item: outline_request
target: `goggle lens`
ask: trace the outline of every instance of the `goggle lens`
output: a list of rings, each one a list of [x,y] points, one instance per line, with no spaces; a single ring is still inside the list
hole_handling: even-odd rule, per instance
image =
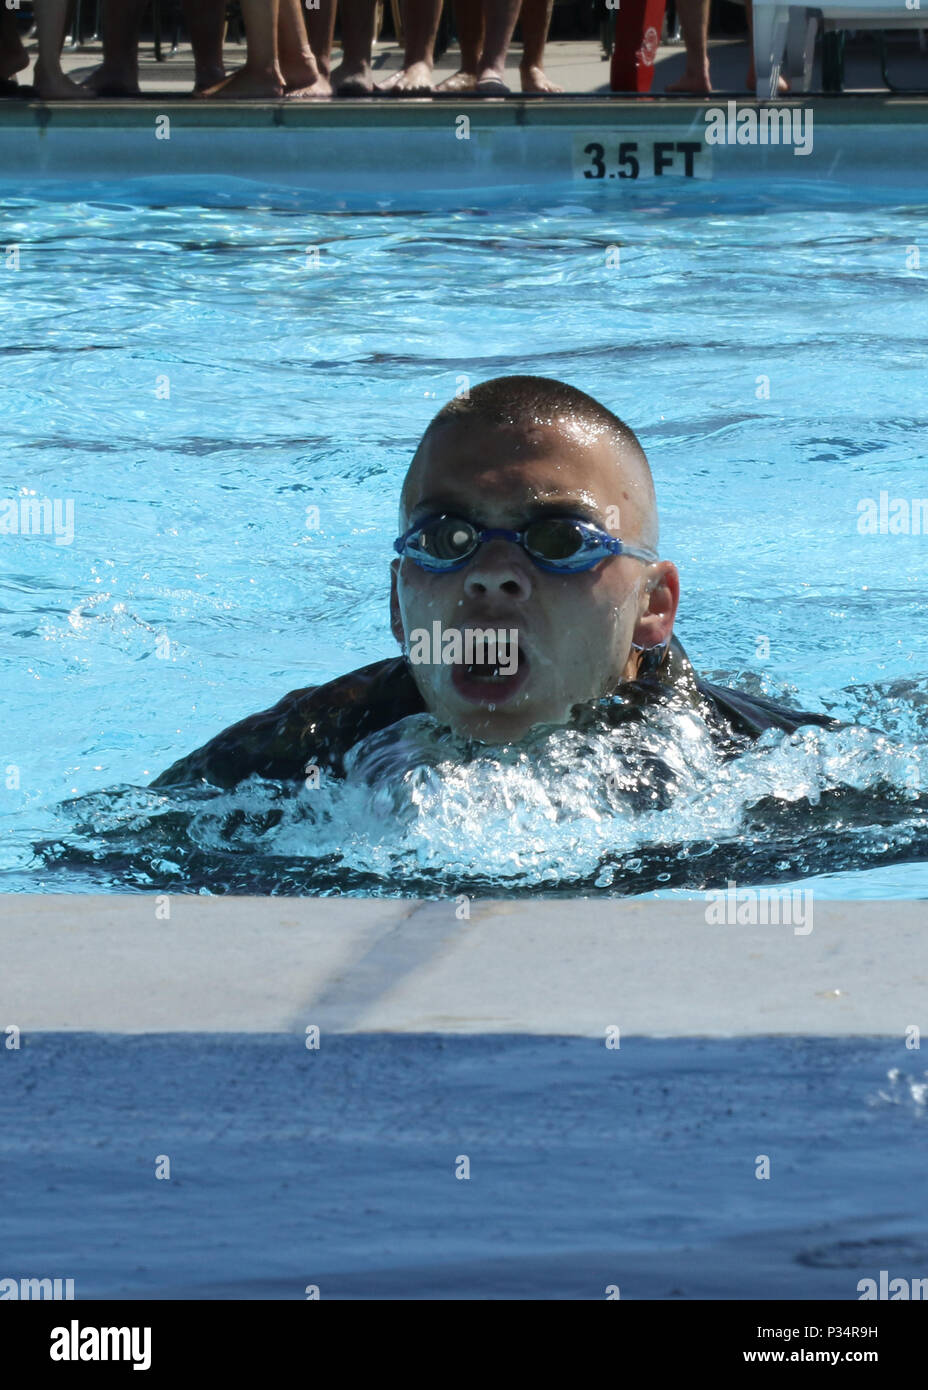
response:
[[[565,561],[580,555],[584,548],[585,535],[577,523],[569,520],[554,519],[533,522],[526,529],[524,535],[525,546],[532,553],[549,562]]]
[[[418,533],[415,538],[416,548],[429,558],[443,563],[454,563],[465,559],[477,546],[477,531],[470,523],[451,517],[441,517],[433,520]]]

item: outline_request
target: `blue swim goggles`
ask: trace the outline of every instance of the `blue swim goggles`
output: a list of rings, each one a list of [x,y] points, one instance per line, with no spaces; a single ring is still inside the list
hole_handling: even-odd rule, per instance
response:
[[[655,552],[630,546],[590,523],[573,517],[544,517],[530,522],[520,531],[501,529],[482,529],[470,521],[451,515],[431,515],[419,521],[393,543],[395,551],[430,572],[449,573],[463,568],[472,558],[481,544],[491,539],[500,538],[519,544],[539,569],[552,574],[587,572],[609,556],[627,555],[647,562],[656,562],[659,558]]]

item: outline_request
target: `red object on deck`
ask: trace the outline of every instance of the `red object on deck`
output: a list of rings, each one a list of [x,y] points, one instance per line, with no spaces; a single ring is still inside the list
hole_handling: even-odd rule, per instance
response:
[[[660,41],[665,11],[666,0],[620,0],[616,13],[616,23],[610,73],[610,86],[612,91],[649,92],[653,81],[654,65]]]

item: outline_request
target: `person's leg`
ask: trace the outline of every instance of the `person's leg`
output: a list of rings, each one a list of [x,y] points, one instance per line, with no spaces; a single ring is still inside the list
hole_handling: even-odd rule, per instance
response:
[[[281,98],[285,95],[286,87],[278,59],[278,28],[280,8],[279,0],[240,0],[246,31],[247,54],[245,65],[224,81],[200,94],[207,97]]]
[[[195,66],[195,79],[194,92],[202,91],[224,80],[226,74],[223,55],[223,43],[225,24],[226,0],[183,0],[183,12],[194,56]]]
[[[523,56],[520,65],[521,88],[523,92],[559,93],[565,90],[547,78],[543,68],[544,54],[553,8],[553,0],[523,0],[521,13]]]
[[[336,0],[318,0],[315,8],[306,9],[304,0],[304,14],[309,42],[315,57],[321,75],[330,79],[331,55],[333,46],[336,11]]]
[[[476,86],[478,65],[484,44],[484,15],[483,0],[454,0],[454,21],[461,52],[461,62],[458,71],[438,84],[434,90],[440,92],[458,92],[473,91]]]
[[[103,44],[103,63],[85,79],[84,85],[99,95],[118,97],[140,95],[138,72],[138,50],[142,17],[146,0],[104,0],[101,21]]]
[[[477,93],[485,95],[506,94],[509,90],[504,81],[506,58],[520,10],[521,0],[485,0],[485,13],[486,35],[484,47],[478,67]]]
[[[757,87],[753,42],[753,17],[751,0],[745,0],[746,15],[748,31],[749,63],[746,78],[746,86],[748,91],[755,92]],[[784,93],[790,90],[789,82],[781,75],[778,82],[778,92]]]
[[[372,94],[375,85],[371,63],[376,0],[340,0],[342,60],[331,76],[333,90],[340,96],[362,96]]]
[[[328,79],[321,75],[310,45],[302,13],[301,0],[280,0],[278,39],[279,60],[289,96],[307,99],[331,97],[332,89]]]
[[[665,88],[667,92],[707,94],[712,90],[709,66],[708,47],[708,35],[710,0],[677,0],[677,12],[682,27],[686,51],[686,64],[683,77]]]
[[[79,84],[72,81],[62,73],[60,56],[65,33],[68,10],[68,0],[35,0],[34,13],[38,38],[38,55],[35,66],[33,84],[37,94],[44,99],[72,99],[91,98],[96,94]]]
[[[0,80],[12,79],[16,73],[28,68],[30,61],[29,55],[20,38],[17,22],[17,15],[6,8],[0,0]]]
[[[405,47],[403,68],[378,85],[380,90],[403,96],[430,95],[432,90],[431,77],[434,61],[434,49],[441,13],[443,0],[406,0],[404,13],[405,33]]]

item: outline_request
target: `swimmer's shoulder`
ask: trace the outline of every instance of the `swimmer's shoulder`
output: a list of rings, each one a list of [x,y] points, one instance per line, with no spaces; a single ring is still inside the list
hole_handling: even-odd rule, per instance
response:
[[[841,722],[826,714],[797,709],[766,697],[756,696],[728,687],[715,684],[696,674],[680,647],[680,653],[689,670],[687,674],[700,697],[709,704],[714,713],[730,725],[735,732],[755,739],[770,728],[792,733],[802,726],[814,725],[829,728],[841,728]]]
[[[292,690],[271,708],[249,716],[221,732],[203,746],[173,764],[150,784],[159,788],[205,783],[229,789],[253,774],[278,781],[304,777],[308,765],[339,772],[345,752],[363,737],[424,708],[403,658],[389,658],[345,674],[325,684]]]
[[[714,717],[718,733],[724,735],[727,730],[754,740],[771,727],[790,733],[807,724],[830,728],[841,728],[841,722],[826,714],[800,710],[768,698],[750,695],[732,688],[715,684],[698,675],[678,638],[674,635],[662,662],[637,683],[645,698],[653,698],[673,692],[695,706],[702,703]]]
[[[701,692],[739,731],[757,737],[768,729],[775,728],[792,734],[801,727],[811,725],[834,729],[842,727],[841,721],[823,713],[800,710],[764,697],[751,696],[727,687],[719,687],[700,678],[698,682]]]

